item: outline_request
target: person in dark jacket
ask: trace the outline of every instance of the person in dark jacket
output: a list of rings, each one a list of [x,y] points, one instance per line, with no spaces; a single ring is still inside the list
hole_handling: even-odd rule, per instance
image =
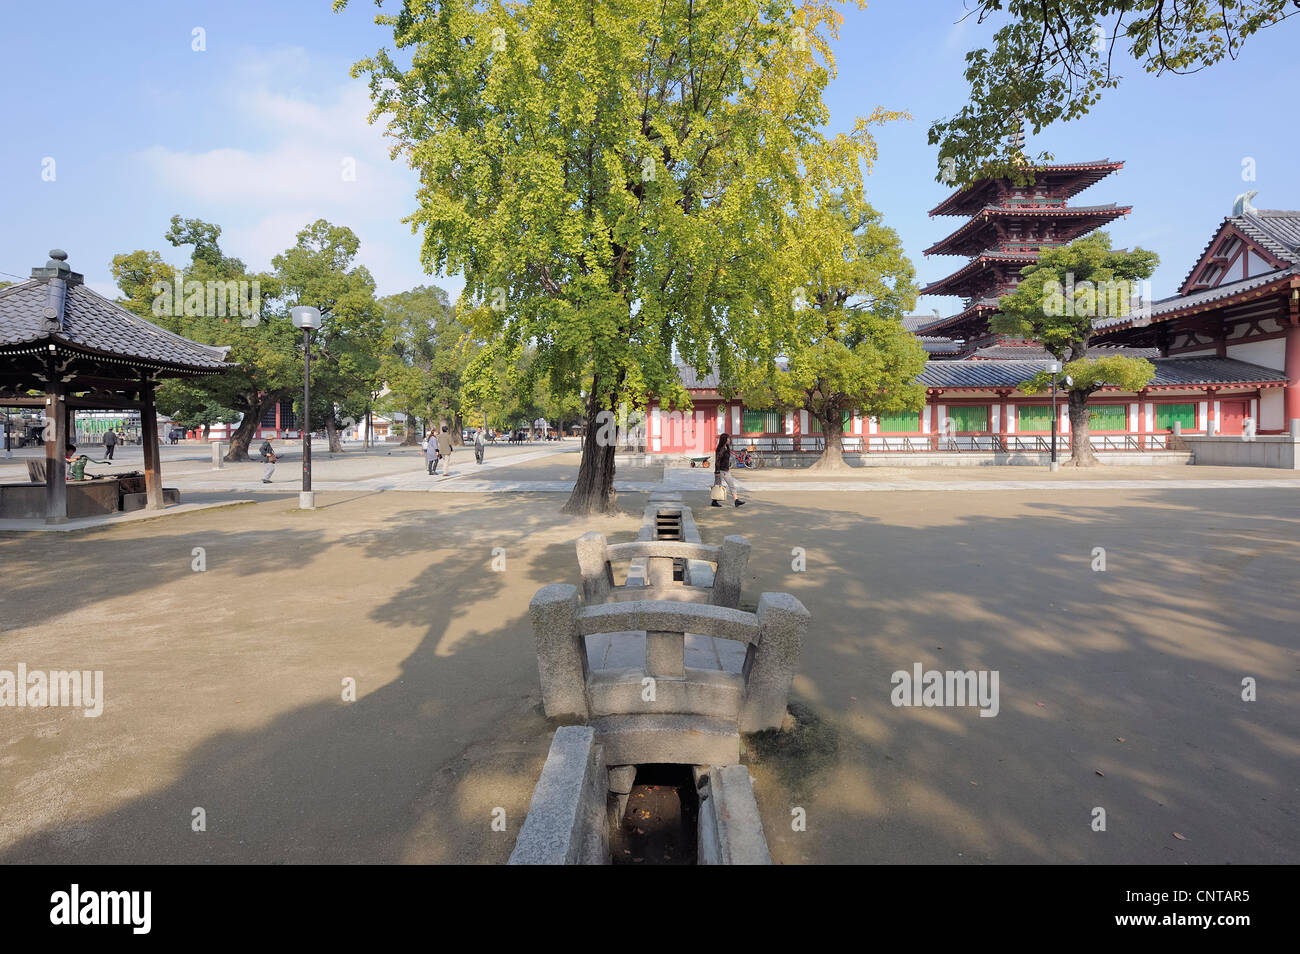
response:
[[[104,433],[103,442],[105,449],[106,458],[109,462],[113,460],[115,448],[118,440],[116,432],[110,428]]]
[[[724,432],[719,436],[715,451],[715,486],[725,486],[730,492],[736,508],[742,505],[746,502],[738,497],[734,478],[730,475],[731,463],[731,445],[729,433]],[[721,507],[723,503],[719,500],[711,500],[711,506]]]
[[[264,483],[271,483],[272,474],[274,473],[277,456],[271,443],[270,439],[265,439],[260,448],[260,452],[265,465],[262,481]]]

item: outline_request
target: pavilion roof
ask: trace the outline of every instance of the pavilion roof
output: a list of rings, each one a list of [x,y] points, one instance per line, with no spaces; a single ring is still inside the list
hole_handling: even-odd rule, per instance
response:
[[[185,375],[217,373],[235,365],[225,360],[227,349],[204,345],[163,329],[75,281],[67,282],[62,321],[46,318],[47,289],[45,280],[33,279],[0,289],[0,353],[12,353],[50,344],[127,364],[181,372]]]

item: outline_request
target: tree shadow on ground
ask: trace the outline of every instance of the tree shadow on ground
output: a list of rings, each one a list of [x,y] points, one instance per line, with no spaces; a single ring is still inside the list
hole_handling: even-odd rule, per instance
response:
[[[1294,693],[1300,608],[1290,594],[1300,566],[1300,504],[1277,491],[1072,492],[1065,503],[1034,493],[968,504],[968,495],[923,492],[871,495],[792,493],[742,509],[709,509],[707,493],[686,493],[707,544],[741,531],[755,544],[744,598],[765,590],[794,592],[814,613],[793,695],[838,743],[817,765],[783,764],[779,752],[752,762],[769,841],[779,862],[1189,862],[1296,861],[1300,843],[1288,806],[1296,789],[1300,705]],[[0,850],[2,862],[501,862],[509,855],[554,728],[542,715],[526,600],[539,585],[579,578],[571,542],[588,528],[631,540],[646,497],[623,493],[619,518],[562,518],[559,495],[469,496],[463,513],[410,508],[328,544],[303,533],[233,532],[213,545],[245,553],[264,571],[295,554],[362,553],[367,571],[383,574],[386,562],[429,557],[416,576],[367,614],[375,627],[421,631],[398,676],[348,703],[328,700],[295,707],[250,730],[221,732],[182,753],[175,776],[102,815],[62,819]],[[917,662],[927,668],[999,671],[1001,712],[993,719],[967,709],[900,709],[890,704],[890,674]],[[165,586],[179,572],[148,548],[135,585]],[[69,573],[92,574],[114,551],[90,546],[67,557]],[[22,577],[22,604],[58,598],[56,583]],[[1261,703],[1241,702],[1240,679],[1253,675],[1261,682]],[[207,810],[208,832],[189,830],[194,806]],[[1090,829],[1093,807],[1107,809],[1109,832]],[[89,604],[111,584],[95,580],[87,593],[69,597]],[[791,549],[806,548],[807,571],[791,572]],[[792,808],[806,809],[808,830],[791,831]],[[34,570],[58,551],[54,547],[24,558]],[[1106,548],[1107,571],[1092,570],[1094,547]],[[505,573],[490,569],[495,546],[505,548]],[[495,808],[506,810],[506,831],[491,830]]]

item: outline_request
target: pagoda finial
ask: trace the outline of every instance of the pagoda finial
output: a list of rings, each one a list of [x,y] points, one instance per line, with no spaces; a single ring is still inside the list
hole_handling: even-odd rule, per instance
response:
[[[1236,197],[1233,208],[1233,216],[1239,216],[1249,214],[1253,214],[1257,211],[1250,202],[1258,194],[1258,190],[1252,190],[1241,194]]]

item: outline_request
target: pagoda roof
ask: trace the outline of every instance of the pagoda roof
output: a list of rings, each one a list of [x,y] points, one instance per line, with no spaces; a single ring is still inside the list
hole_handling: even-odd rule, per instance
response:
[[[1066,198],[1073,196],[1123,167],[1123,162],[1103,159],[1089,162],[1041,164],[1031,168],[1036,185],[1046,182]],[[928,215],[972,215],[991,203],[996,196],[998,183],[1008,180],[993,178],[980,178],[956,190],[930,211]]]
[[[967,264],[950,275],[929,284],[920,290],[919,295],[959,295],[963,293],[955,287],[973,276],[982,272],[990,265],[1013,265],[1021,267],[1035,263],[1040,255],[1037,251],[1015,252],[1009,251],[991,250],[973,258]]]
[[[1076,220],[1077,230],[1068,230],[1069,234],[1060,236],[1059,243],[1065,243],[1086,232],[1099,227],[1121,216],[1131,213],[1132,207],[1110,203],[1096,206],[1024,206],[991,204],[981,209],[968,221],[949,235],[926,249],[922,254],[967,254],[992,247],[994,243],[978,238],[982,233],[992,231],[995,222],[1031,219],[1048,220]]]
[[[67,282],[62,321],[46,318],[47,281],[33,279],[0,289],[0,355],[33,354],[53,346],[61,351],[84,353],[111,363],[147,367],[158,372],[157,377],[184,377],[218,373],[235,365],[225,360],[227,349],[207,346],[165,330],[104,297],[75,280]]]

